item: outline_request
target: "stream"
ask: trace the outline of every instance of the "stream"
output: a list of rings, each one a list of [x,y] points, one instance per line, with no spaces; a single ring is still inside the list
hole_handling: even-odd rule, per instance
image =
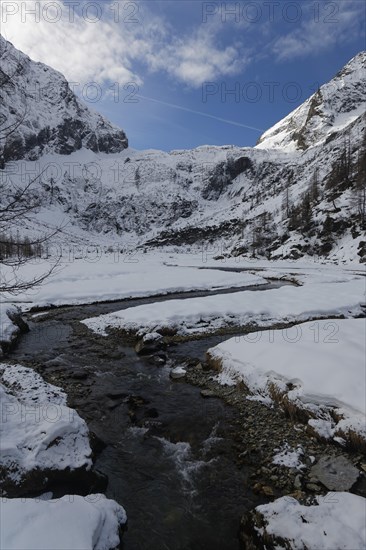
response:
[[[57,308],[36,316],[29,315],[30,332],[24,335],[7,359],[33,367],[49,381],[64,388],[68,395],[68,402],[87,422],[90,430],[104,442],[104,448],[97,456],[95,468],[108,477],[107,496],[116,500],[125,507],[128,517],[128,530],[124,535],[121,549],[130,550],[239,550],[237,535],[240,518],[244,512],[266,501],[265,497],[253,493],[249,487],[250,467],[239,466],[235,460],[232,445],[233,424],[239,420],[239,412],[217,398],[203,399],[199,389],[183,381],[172,381],[169,376],[170,365],[184,357],[202,358],[207,348],[225,339],[222,335],[176,345],[170,348],[168,362],[155,357],[138,357],[133,348],[124,342],[91,334],[79,321],[86,318],[134,306],[164,300],[188,297],[182,293],[164,297],[126,300],[115,302]],[[54,496],[79,491],[77,487],[55,488]],[[189,293],[189,297],[206,295],[204,292]],[[277,288],[284,283],[270,283],[270,288]],[[252,290],[268,289],[268,284]]]

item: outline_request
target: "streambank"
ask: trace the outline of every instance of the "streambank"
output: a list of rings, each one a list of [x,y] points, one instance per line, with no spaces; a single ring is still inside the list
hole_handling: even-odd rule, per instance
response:
[[[129,519],[129,529],[124,538],[125,550],[162,548],[187,549],[239,549],[237,535],[242,515],[260,504],[268,502],[279,496],[292,494],[301,499],[308,495],[326,494],[326,487],[314,474],[312,467],[328,456],[335,459],[342,456],[360,471],[363,460],[361,456],[317,439],[306,432],[303,425],[285,416],[283,411],[252,400],[244,386],[224,387],[215,380],[215,374],[204,361],[206,350],[224,339],[225,335],[210,336],[199,340],[171,344],[165,349],[140,357],[121,335],[97,336],[79,322],[89,316],[121,309],[121,304],[96,304],[84,306],[57,309],[28,320],[31,330],[24,335],[8,359],[34,368],[48,381],[66,390],[69,406],[77,410],[99,442],[95,468],[110,479],[105,494],[125,506]],[[174,381],[169,377],[171,368],[183,364],[187,373],[183,380]],[[361,474],[351,490],[364,496],[364,479]],[[292,460],[272,461],[281,453]],[[77,493],[78,487],[71,482],[67,492]],[[48,488],[61,497],[63,487]],[[138,301],[123,304],[128,308]]]

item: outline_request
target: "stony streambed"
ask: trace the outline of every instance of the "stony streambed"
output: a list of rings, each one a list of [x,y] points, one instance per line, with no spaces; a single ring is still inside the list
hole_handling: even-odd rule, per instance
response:
[[[79,321],[87,317],[109,312],[156,299],[148,299],[56,309],[34,318],[29,316],[30,332],[24,336],[8,358],[34,368],[48,381],[64,388],[69,396],[69,406],[77,409],[95,435],[96,468],[110,479],[105,493],[124,505],[129,517],[129,529],[124,538],[123,549],[162,549],[227,550],[239,548],[238,531],[242,515],[261,503],[267,502],[275,497],[290,494],[302,499],[309,495],[326,493],[328,489],[313,472],[313,467],[325,457],[334,460],[344,457],[349,466],[365,467],[365,458],[356,453],[349,453],[332,444],[319,441],[306,432],[304,425],[287,417],[277,408],[269,408],[256,401],[249,400],[245,387],[222,387],[212,379],[214,374],[204,362],[205,351],[226,337],[218,335],[191,342],[173,343],[164,351],[156,351],[149,356],[139,357],[131,345],[116,333],[106,338],[91,333]],[[301,448],[302,470],[272,464],[272,457],[286,444],[292,448]],[[70,478],[51,488],[56,495],[89,491],[85,486]],[[172,381],[169,376],[170,368],[183,362],[188,372],[183,380]],[[365,478],[361,476],[351,490],[365,496]]]

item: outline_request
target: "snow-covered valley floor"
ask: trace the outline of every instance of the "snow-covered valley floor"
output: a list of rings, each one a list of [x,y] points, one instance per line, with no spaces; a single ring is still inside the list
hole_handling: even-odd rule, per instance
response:
[[[275,262],[235,259],[220,261],[200,254],[140,253],[134,258],[117,257],[113,254],[105,255],[93,262],[87,257],[61,262],[54,274],[40,287],[14,297],[4,296],[0,304],[1,324],[1,341],[9,342],[18,329],[11,321],[14,304],[24,312],[31,308],[89,303],[152,296],[167,295],[167,299],[154,303],[136,306],[81,321],[91,330],[106,336],[110,329],[120,329],[153,340],[157,332],[174,334],[187,338],[223,331],[243,330],[243,339],[239,345],[235,339],[210,352],[211,359],[219,356],[223,366],[222,379],[228,379],[228,371],[233,372],[232,364],[249,364],[253,370],[258,363],[259,373],[272,372],[281,380],[298,380],[305,393],[309,379],[313,381],[310,392],[314,400],[323,405],[323,394],[330,401],[344,395],[344,379],[350,384],[345,399],[339,401],[350,410],[354,408],[357,413],[366,414],[363,399],[365,384],[363,367],[365,326],[363,320],[355,321],[351,318],[364,316],[366,283],[365,270],[356,265],[340,266],[329,264],[279,261]],[[275,336],[271,331],[265,334],[274,340],[265,344],[261,332],[245,337],[248,326],[253,331],[280,325],[298,325]],[[292,281],[298,285],[254,292],[250,288],[264,286],[271,279]],[[27,265],[27,274],[17,273],[17,278],[34,277],[47,268],[43,262]],[[319,424],[313,423],[314,430],[323,434],[334,434],[334,428],[327,418]],[[168,295],[177,292],[187,292],[185,299],[169,299]],[[218,294],[190,297],[192,291],[218,292]],[[315,379],[311,367],[316,361],[320,379]],[[366,435],[361,418],[357,418],[358,431]],[[305,321],[331,318],[329,322],[312,324]],[[252,383],[243,376],[250,389],[257,393],[256,383]],[[230,288],[247,290],[219,294]],[[316,396],[315,387],[320,390],[320,385],[325,389]]]
[[[47,316],[49,307],[148,297],[187,292],[187,298],[161,300],[82,320],[83,324],[99,336],[108,336],[110,329],[120,329],[154,341],[158,332],[168,329],[178,336],[188,339],[237,327],[239,335],[209,350],[209,361],[221,370],[211,376],[225,386],[243,382],[253,395],[267,407],[273,406],[277,396],[302,407],[308,414],[308,426],[317,437],[332,438],[336,444],[344,446],[350,432],[365,440],[365,323],[364,314],[366,278],[359,266],[341,266],[290,262],[240,261],[221,262],[201,257],[160,253],[139,255],[138,261],[118,262],[110,255],[97,262],[88,262],[82,259],[62,264],[42,287],[15,297],[3,296],[0,303],[1,339],[8,342],[15,328],[6,311],[16,305],[32,319],[31,308],[41,307],[45,310],[32,316]],[[6,450],[2,464],[6,469],[11,461],[15,478],[21,480],[21,475],[35,467],[55,467],[54,461],[64,467],[90,467],[90,452],[85,422],[73,411],[71,424],[65,396],[58,388],[46,386],[42,379],[22,366],[1,363],[2,373],[0,389],[11,422],[2,420],[2,451]],[[94,502],[78,501],[76,508],[85,519],[85,531],[75,529],[75,544],[95,550],[113,548],[119,527],[125,520],[123,508],[102,498]],[[38,536],[41,531],[29,521],[20,537],[9,517],[22,521],[24,513],[40,526],[54,519],[53,503],[46,500],[38,508],[30,500],[24,508],[14,499],[10,499],[1,511],[6,529],[2,530],[2,546],[8,550],[27,549],[27,532],[38,548],[54,548],[56,543]],[[296,524],[296,503],[275,502],[257,511],[265,515],[269,532],[292,539],[295,529],[298,540],[317,542],[319,549],[330,548],[330,538],[320,533],[312,538],[303,533],[304,526]],[[21,410],[35,404],[48,410],[50,403],[60,412],[57,424],[39,424],[29,414],[25,423]],[[342,533],[342,548],[353,550],[364,547],[365,535],[355,518]],[[339,506],[318,508],[331,515],[331,525],[347,506],[364,506],[364,498],[340,493]],[[293,281],[297,285],[253,292],[250,287],[260,287],[273,279]],[[73,511],[61,498],[58,507],[63,522],[70,522]],[[191,291],[222,291],[235,288],[237,292],[190,298]],[[45,269],[44,265],[28,265],[28,272],[17,276],[33,276]],[[317,526],[317,511],[309,507],[308,511],[299,510]],[[294,518],[290,532],[283,529],[283,517],[287,514]],[[288,330],[265,330],[282,323],[292,325]],[[69,538],[65,537],[63,550],[75,550]],[[303,548],[292,543],[290,548]]]

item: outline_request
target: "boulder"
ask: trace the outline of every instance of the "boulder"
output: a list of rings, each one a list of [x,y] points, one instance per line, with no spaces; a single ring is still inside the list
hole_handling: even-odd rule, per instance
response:
[[[145,334],[143,338],[139,340],[135,346],[135,350],[138,355],[150,355],[165,348],[166,346],[162,335],[156,332]]]
[[[185,377],[186,375],[186,370],[182,367],[174,367],[170,372],[170,378],[175,379],[181,379]]]
[[[329,490],[340,491],[346,491],[350,490],[359,477],[359,471],[352,463],[342,456],[337,457],[327,456],[323,456],[311,469],[310,473],[311,477],[315,478]]]

